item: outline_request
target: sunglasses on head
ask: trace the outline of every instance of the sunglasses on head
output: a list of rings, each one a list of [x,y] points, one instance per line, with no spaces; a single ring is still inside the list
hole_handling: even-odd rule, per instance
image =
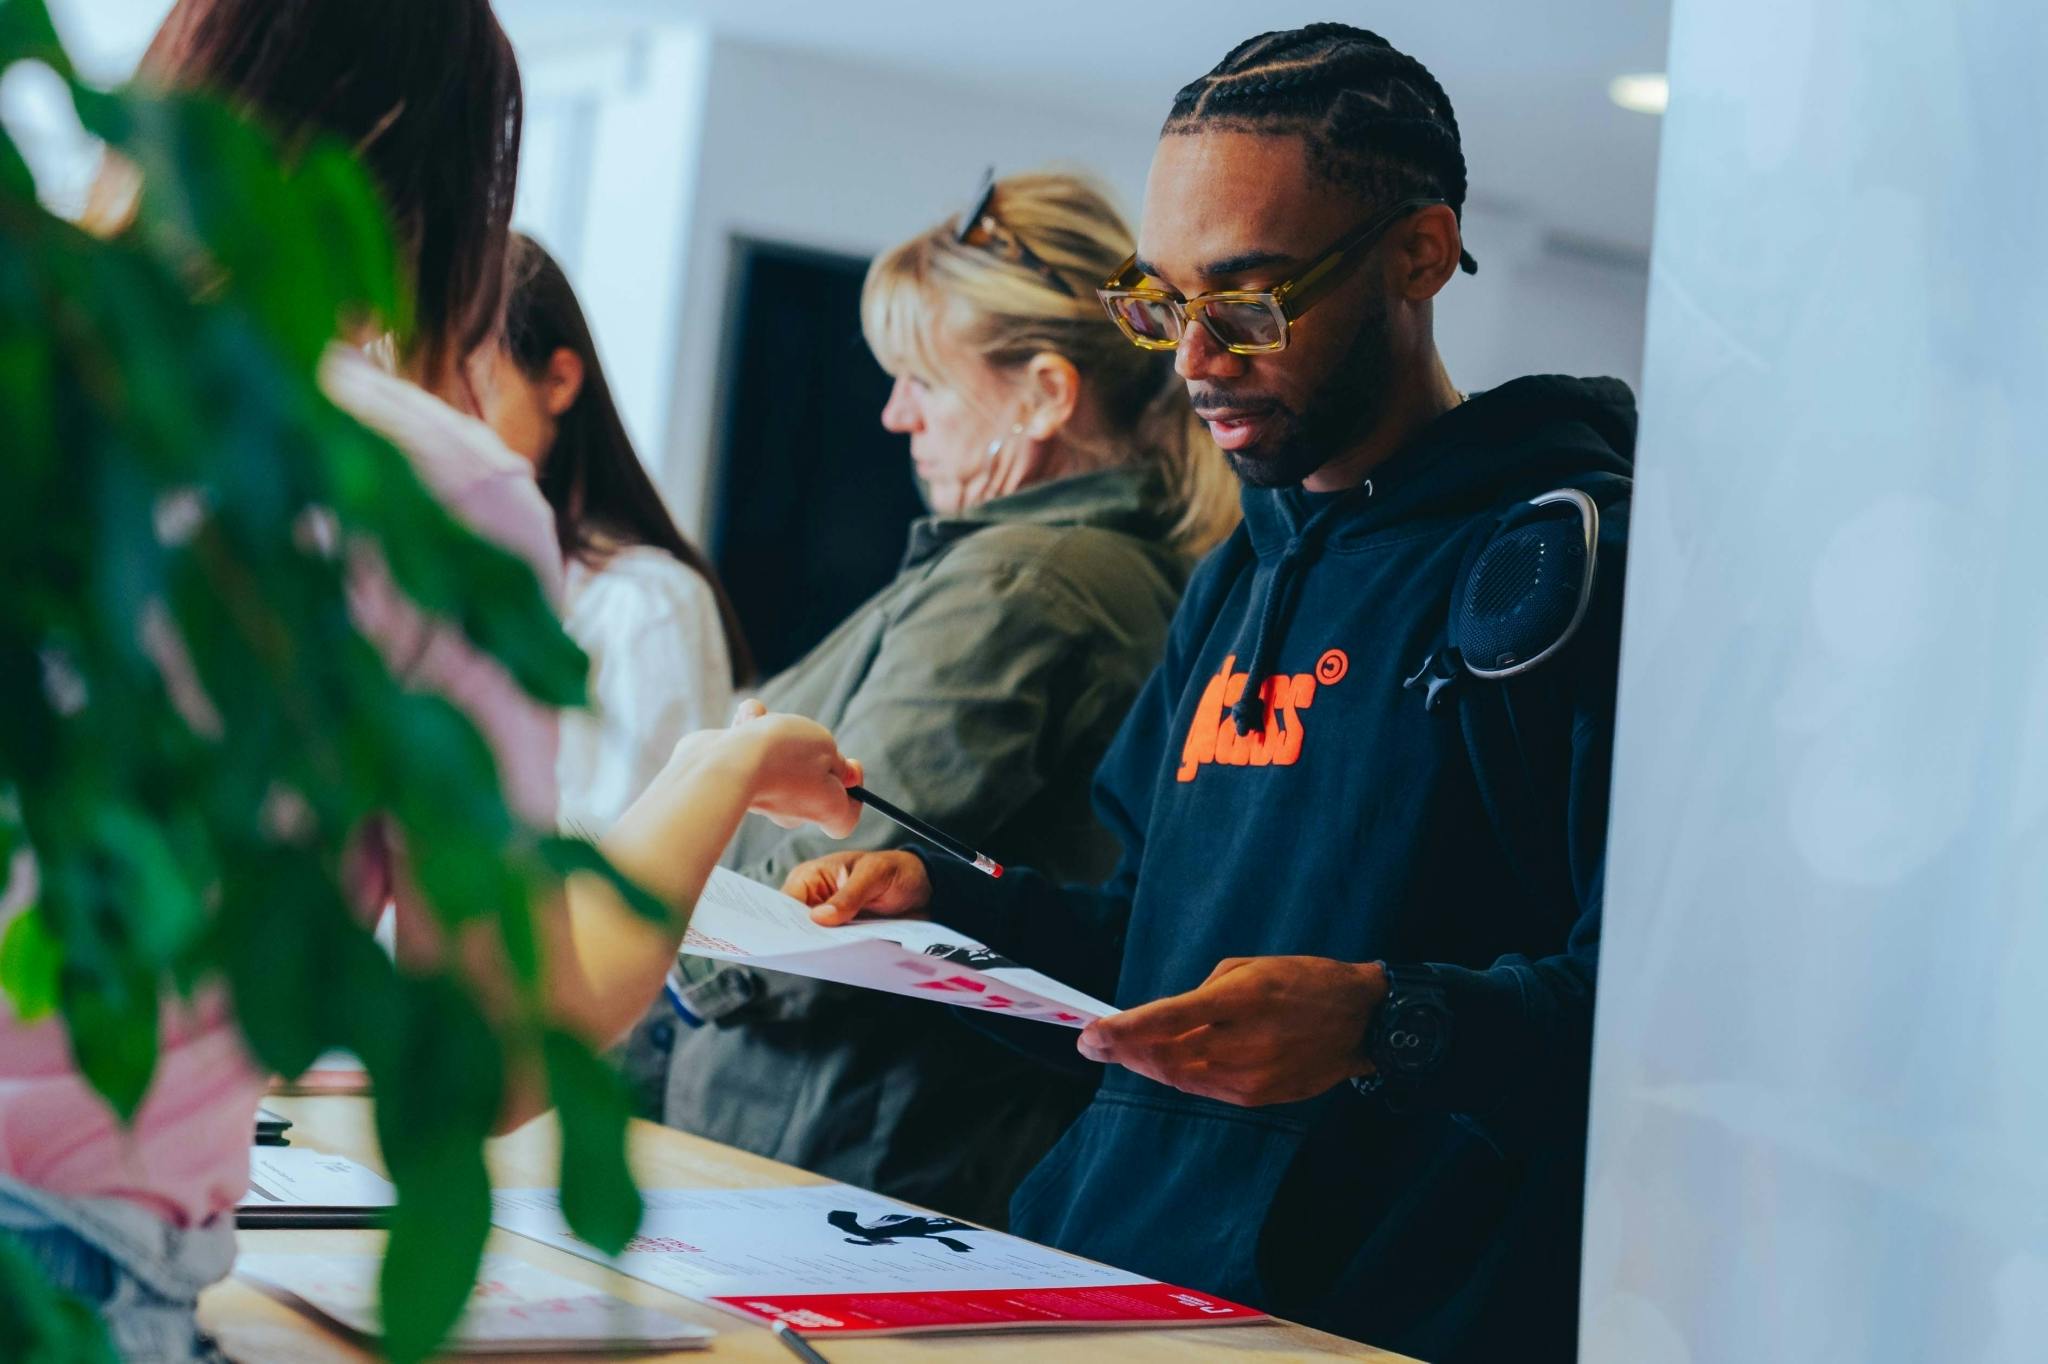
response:
[[[1008,263],[1032,270],[1059,292],[1070,298],[1079,298],[1074,289],[1052,267],[1029,248],[1018,235],[997,217],[992,207],[996,186],[994,167],[990,166],[984,173],[969,208],[959,219],[955,234],[957,243],[982,249]]]
[[[1143,349],[1169,351],[1179,347],[1190,321],[1198,321],[1218,344],[1235,354],[1271,353],[1287,348],[1293,323],[1346,276],[1392,226],[1413,213],[1446,202],[1438,197],[1404,200],[1371,219],[1307,265],[1291,279],[1262,290],[1220,290],[1185,298],[1164,286],[1142,284],[1134,254],[1096,293],[1112,320],[1132,343]]]

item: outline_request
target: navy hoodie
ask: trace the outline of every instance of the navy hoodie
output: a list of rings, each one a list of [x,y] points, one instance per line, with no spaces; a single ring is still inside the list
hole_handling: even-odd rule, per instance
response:
[[[1634,405],[1622,383],[1541,375],[1477,395],[1428,424],[1356,491],[1316,496],[1295,489],[1246,491],[1243,526],[1198,569],[1175,619],[1164,661],[1141,694],[1097,776],[1096,807],[1125,850],[1118,872],[1104,886],[1060,887],[1026,871],[996,881],[932,856],[933,914],[1021,961],[1128,1008],[1197,987],[1224,957],[1295,954],[1435,965],[1453,1014],[1451,1050],[1426,1086],[1395,1105],[1344,1086],[1306,1102],[1246,1109],[1190,1095],[1109,1066],[1089,1108],[1015,1194],[1011,1229],[1036,1240],[1433,1360],[1570,1360],[1574,1351],[1590,1036]],[[1596,598],[1573,643],[1523,677],[1491,683],[1465,676],[1433,710],[1404,681],[1443,646],[1453,589],[1472,553],[1517,503],[1563,485],[1586,490],[1602,508]]]

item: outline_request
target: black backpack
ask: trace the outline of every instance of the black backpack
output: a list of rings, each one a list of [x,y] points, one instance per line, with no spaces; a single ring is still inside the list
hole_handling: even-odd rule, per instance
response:
[[[1574,896],[1560,780],[1570,756],[1570,726],[1565,721],[1586,669],[1614,669],[1612,648],[1593,642],[1617,640],[1631,479],[1598,472],[1504,507],[1475,527],[1457,573],[1444,628],[1423,663],[1405,681],[1426,710],[1455,705],[1476,787],[1510,863],[1531,889],[1544,896]],[[1612,676],[1606,682],[1611,737]],[[1589,648],[1570,649],[1583,636]]]

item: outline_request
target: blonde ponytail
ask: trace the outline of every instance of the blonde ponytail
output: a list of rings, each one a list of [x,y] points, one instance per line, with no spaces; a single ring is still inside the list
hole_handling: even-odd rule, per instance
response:
[[[1149,461],[1158,467],[1168,494],[1174,547],[1197,557],[1228,536],[1238,518],[1237,483],[1203,423],[1195,418],[1169,354],[1144,351],[1130,345],[1101,309],[1093,290],[1136,249],[1132,234],[1099,185],[1081,176],[1046,171],[998,180],[988,210],[1042,262],[1042,269],[957,240],[955,222],[944,222],[877,258],[869,270],[862,297],[863,328],[870,347],[889,372],[929,377],[949,371],[948,355],[934,335],[944,318],[948,343],[1000,368],[1022,365],[1039,354],[1054,353],[1071,361],[1112,432],[1115,448],[1102,452],[1101,467]]]
[[[1206,423],[1194,413],[1181,378],[1169,367],[1165,380],[1140,420],[1139,428],[1160,465],[1179,515],[1170,535],[1175,546],[1192,557],[1199,557],[1228,537],[1241,518],[1240,484],[1211,437]]]

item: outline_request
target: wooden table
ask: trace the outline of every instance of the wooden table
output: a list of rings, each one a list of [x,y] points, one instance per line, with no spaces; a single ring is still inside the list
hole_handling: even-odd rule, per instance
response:
[[[880,1364],[884,1361],[1218,1361],[1372,1360],[1396,1364],[1405,1358],[1296,1325],[1274,1324],[1148,1330],[1014,1332],[820,1341],[833,1364]],[[664,1354],[495,1356],[500,1359],[576,1364],[602,1357],[695,1364],[702,1359],[792,1364],[795,1358],[761,1326],[511,1233],[494,1229],[488,1247],[636,1302],[642,1302],[715,1329],[719,1337],[708,1350]],[[240,1364],[351,1364],[376,1358],[240,1281],[231,1279],[202,1295],[201,1322]],[[643,1188],[721,1188],[822,1183],[816,1175],[653,1124],[635,1121],[630,1140],[633,1167]],[[292,1144],[343,1155],[381,1171],[367,1099],[323,1096],[268,1099],[266,1105],[294,1120]],[[488,1157],[494,1183],[502,1187],[551,1187],[557,1180],[555,1124],[547,1116],[491,1144]],[[242,1245],[252,1251],[378,1253],[383,1233],[364,1230],[242,1231]]]

